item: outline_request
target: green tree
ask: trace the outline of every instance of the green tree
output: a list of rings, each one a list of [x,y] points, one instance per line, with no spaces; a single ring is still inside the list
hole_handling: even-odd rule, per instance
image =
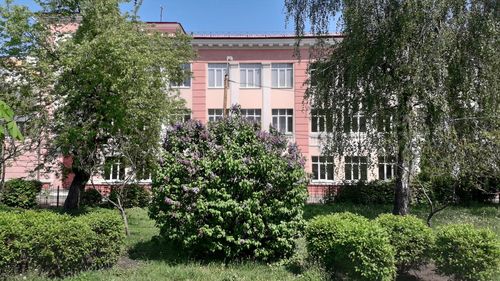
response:
[[[475,148],[491,146],[484,136],[490,136],[499,130],[499,79],[498,70],[500,65],[499,42],[499,7],[495,1],[485,0],[354,0],[284,0],[288,16],[293,20],[298,37],[305,35],[307,22],[311,23],[311,32],[321,35],[329,31],[331,21],[337,17],[339,26],[345,37],[320,57],[316,58],[311,81],[315,82],[306,95],[313,109],[326,110],[334,132],[327,137],[328,151],[341,156],[344,152],[373,153],[396,156],[395,197],[393,213],[403,215],[409,213],[410,189],[410,179],[421,155],[420,150],[424,144],[432,147],[433,164],[449,174],[457,175],[466,171],[475,165],[464,143],[476,143]],[[484,154],[492,165],[488,165],[488,173],[499,175],[498,157]],[[354,140],[355,132],[366,119],[366,131]],[[498,143],[498,139],[487,137]]]
[[[188,62],[194,54],[189,43],[189,37],[179,33],[174,36],[169,36],[152,30],[138,21],[137,16],[120,13],[119,4],[124,1],[114,0],[82,0],[73,5],[73,1],[60,1],[55,5],[43,6],[50,10],[55,7],[57,11],[79,11],[80,22],[76,31],[71,37],[65,39],[59,32],[55,33],[57,47],[54,51],[56,60],[48,57],[59,72],[54,87],[54,94],[59,103],[54,112],[54,123],[53,132],[55,137],[51,146],[54,156],[58,150],[65,155],[72,157],[71,171],[74,175],[64,207],[68,209],[78,208],[81,192],[92,175],[103,171],[106,156],[125,156],[130,167],[139,167],[153,163],[158,154],[162,126],[173,112],[184,106],[176,91],[169,89],[167,81],[180,81],[188,74],[182,70],[181,65]],[[55,21],[49,17],[45,18],[51,26],[51,30],[64,31],[65,24],[59,16]],[[71,4],[67,9],[63,8],[66,2]]]

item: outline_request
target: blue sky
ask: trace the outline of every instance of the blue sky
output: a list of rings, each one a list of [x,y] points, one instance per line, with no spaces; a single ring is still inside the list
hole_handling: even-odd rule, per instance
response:
[[[176,21],[180,22],[188,33],[217,33],[215,34],[236,33],[267,34],[282,33],[293,34],[293,27],[290,23],[286,27],[284,4],[284,0],[144,0],[139,15],[143,21],[160,21],[160,6],[164,6],[163,17],[163,21]],[[36,7],[33,0],[13,0],[17,4],[24,4],[36,9]],[[122,8],[130,10],[130,6],[125,6]]]

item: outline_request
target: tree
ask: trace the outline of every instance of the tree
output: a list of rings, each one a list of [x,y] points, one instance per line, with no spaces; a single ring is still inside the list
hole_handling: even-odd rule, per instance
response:
[[[326,110],[328,119],[332,120],[333,133],[327,137],[328,149],[339,156],[348,151],[361,153],[396,156],[395,197],[393,213],[403,215],[409,213],[410,189],[410,179],[421,155],[420,150],[423,144],[431,146],[435,161],[454,158],[455,153],[466,151],[463,143],[482,143],[485,139],[483,134],[499,130],[499,81],[498,71],[500,64],[498,6],[495,1],[483,0],[380,0],[329,0],[285,0],[288,17],[293,19],[297,35],[302,37],[306,30],[305,25],[309,20],[313,34],[327,33],[331,20],[340,15],[339,24],[345,37],[331,48],[326,56],[315,58],[314,71],[311,76],[316,85],[308,90],[306,96],[313,109]],[[466,154],[447,165],[439,165],[448,172],[456,174],[465,172],[475,164]],[[366,124],[366,134],[345,134],[360,124]],[[497,161],[487,168],[499,176],[499,166]],[[354,142],[352,136],[358,136]]]
[[[24,153],[37,151],[41,149],[47,135],[48,111],[50,104],[50,97],[45,94],[50,81],[50,73],[42,61],[34,59],[46,53],[46,49],[42,48],[40,38],[45,38],[46,30],[38,23],[32,21],[32,13],[25,7],[15,5],[9,0],[0,6],[0,57],[0,86],[1,98],[15,112],[16,116],[7,108],[6,112],[9,126],[17,122],[19,129],[15,129],[17,133],[21,132],[24,138],[12,137],[6,138],[0,136],[0,167],[2,172],[0,178],[0,189],[3,184],[5,175],[5,168],[9,161]]]
[[[69,210],[79,207],[80,194],[94,171],[102,170],[107,156],[129,155],[135,167],[154,162],[158,152],[162,126],[168,119],[171,114],[183,105],[177,94],[168,87],[167,78],[171,81],[180,81],[188,74],[182,70],[181,65],[188,62],[193,55],[188,36],[180,34],[169,36],[152,31],[139,22],[135,16],[121,13],[119,9],[120,0],[81,0],[74,6],[72,1],[59,1],[57,5],[47,5],[48,9],[56,7],[58,11],[79,10],[81,19],[76,31],[71,37],[61,40],[55,40],[54,57],[46,57],[58,72],[53,93],[58,104],[54,112],[53,141],[51,145],[51,154],[55,156],[59,152],[72,158],[71,171],[74,175],[64,207]],[[64,30],[68,23],[61,23],[61,15],[55,21],[49,17],[45,17],[45,21],[50,24],[52,31]],[[70,7],[64,8],[66,2],[70,3]],[[55,32],[54,37],[61,35]]]

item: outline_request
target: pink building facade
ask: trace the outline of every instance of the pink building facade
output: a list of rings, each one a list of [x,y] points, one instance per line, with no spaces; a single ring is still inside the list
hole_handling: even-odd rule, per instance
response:
[[[242,115],[261,123],[261,128],[265,130],[272,126],[286,134],[290,141],[296,143],[306,159],[306,170],[311,176],[309,187],[309,202],[320,202],[329,187],[337,186],[348,180],[368,180],[389,177],[393,174],[390,163],[382,168],[384,175],[381,174],[380,165],[367,165],[371,158],[356,156],[349,156],[336,159],[322,156],[322,136],[325,132],[324,123],[316,116],[311,116],[309,107],[304,98],[308,80],[309,51],[318,38],[305,36],[300,44],[300,59],[296,56],[295,37],[290,35],[274,36],[265,35],[223,36],[215,36],[193,35],[192,44],[197,53],[196,59],[184,67],[191,69],[192,77],[173,87],[186,102],[186,106],[190,109],[189,118],[207,122],[222,118],[225,74],[229,75],[229,84],[227,106],[239,104],[242,110]],[[6,179],[23,177],[37,178],[49,185],[67,187],[71,178],[55,174],[42,175],[30,173],[36,162],[36,155],[23,155],[6,167]],[[103,173],[94,177],[94,183],[100,186],[106,186],[120,181],[120,176],[126,168],[117,163],[107,174]],[[176,31],[185,32],[179,23],[150,23],[150,28],[169,33]],[[322,38],[331,43],[342,38],[339,34]],[[150,181],[146,179],[141,182],[147,185]]]

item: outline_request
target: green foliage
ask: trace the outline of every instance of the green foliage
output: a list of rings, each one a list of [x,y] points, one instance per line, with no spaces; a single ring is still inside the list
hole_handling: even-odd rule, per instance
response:
[[[355,280],[393,280],[395,276],[396,270],[394,256],[394,248],[391,246],[389,237],[386,231],[376,223],[372,222],[361,216],[346,212],[323,216],[319,216],[311,220],[306,229],[307,248],[310,255],[314,258],[319,260],[329,272]]]
[[[258,124],[246,120],[238,115],[237,110],[233,110],[231,117],[209,124],[207,128],[197,120],[175,125],[167,131],[159,169],[153,181],[153,201],[150,208],[150,214],[160,228],[161,235],[165,238],[181,244],[183,248],[194,255],[220,259],[243,259],[248,258],[268,261],[291,255],[295,247],[294,241],[303,225],[302,211],[306,197],[306,175],[303,167],[304,161],[295,145],[287,146],[287,140],[283,135],[260,131]]]
[[[10,107],[4,102],[0,99],[0,140],[7,135],[12,137],[13,138],[18,140],[22,140],[24,138],[23,137],[14,119],[14,113]]]
[[[113,201],[113,202],[117,202],[117,196],[120,196],[121,203],[123,207],[127,208],[138,207],[147,207],[151,199],[151,192],[144,186],[137,184],[129,184],[131,185],[126,185],[122,187],[113,187],[109,196],[109,199]]]
[[[394,181],[387,181],[375,180],[367,183],[360,181],[354,184],[346,184],[340,187],[335,198],[335,202],[349,202],[357,204],[392,204],[394,201]]]
[[[429,227],[424,222],[424,221],[414,216],[409,215],[403,216],[388,214],[382,214],[375,221],[390,234],[390,244],[394,247],[395,251],[396,266],[400,272],[407,272],[411,269],[417,269],[429,261],[434,239],[433,233]]]
[[[86,189],[81,195],[81,204],[85,206],[89,206],[93,207],[101,205],[103,203],[103,199],[101,194],[100,193],[100,192],[95,189]]]
[[[455,280],[479,281],[484,280],[491,280],[500,273],[500,242],[493,232],[487,229],[477,229],[469,224],[454,224],[444,226],[439,228],[436,234],[436,244],[434,258],[436,266],[440,272],[454,277]]]
[[[42,182],[35,180],[13,179],[6,182],[0,194],[0,202],[8,206],[29,209],[37,206],[37,196],[40,192],[42,187]]]
[[[76,218],[72,218],[66,215],[61,215],[46,211],[37,212],[31,211],[21,212],[0,212],[0,274],[9,274],[20,273],[30,270],[38,269],[42,273],[52,276],[61,276],[70,275],[83,270],[104,268],[110,266],[116,262],[123,244],[123,226],[119,217],[115,214],[91,214]]]

